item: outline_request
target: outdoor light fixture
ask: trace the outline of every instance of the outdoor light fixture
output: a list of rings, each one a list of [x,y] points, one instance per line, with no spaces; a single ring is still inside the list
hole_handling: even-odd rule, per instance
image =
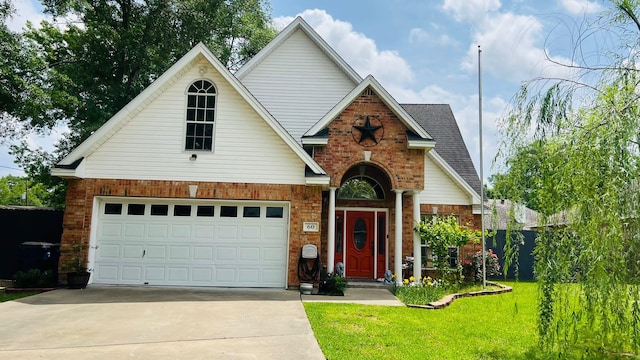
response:
[[[189,158],[190,161],[195,161],[197,158],[197,154],[192,154]]]
[[[436,206],[432,206],[432,212],[434,215],[438,214],[438,207]]]

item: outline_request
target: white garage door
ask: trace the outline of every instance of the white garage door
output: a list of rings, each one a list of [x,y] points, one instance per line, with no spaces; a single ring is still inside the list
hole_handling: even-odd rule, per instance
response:
[[[288,232],[288,207],[287,203],[185,201],[179,202],[162,200],[102,199],[99,204],[93,283],[106,284],[131,284],[240,287],[285,287],[287,274]]]

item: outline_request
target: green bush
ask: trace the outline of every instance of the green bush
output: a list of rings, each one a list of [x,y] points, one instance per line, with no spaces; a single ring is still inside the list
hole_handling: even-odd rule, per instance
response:
[[[27,271],[18,271],[14,276],[14,286],[18,288],[32,288],[49,287],[54,285],[55,283],[52,271],[50,270],[42,271],[38,269],[30,269]]]

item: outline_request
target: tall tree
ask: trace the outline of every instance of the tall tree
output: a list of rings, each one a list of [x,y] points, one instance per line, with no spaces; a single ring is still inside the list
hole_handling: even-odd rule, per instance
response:
[[[47,169],[98,128],[166,70],[181,56],[199,42],[204,42],[229,69],[235,70],[250,58],[276,35],[272,27],[268,5],[264,0],[42,0],[46,12],[54,18],[52,22],[42,22],[39,27],[28,25],[21,42],[11,45],[10,55],[23,54],[29,61],[17,62],[24,65],[14,72],[26,90],[17,92],[28,97],[15,99],[10,102],[20,107],[27,100],[33,103],[28,112],[15,111],[11,108],[4,110],[19,121],[25,130],[45,132],[58,125],[67,125],[70,131],[58,145],[55,154],[46,154],[40,151],[33,152],[25,143],[12,147],[12,153],[26,162],[23,166],[29,175],[45,181],[46,174],[29,172]],[[39,165],[35,157],[43,155]]]
[[[541,343],[546,349],[559,351],[562,357],[599,358],[637,356],[640,352],[640,230],[640,194],[638,190],[640,174],[640,68],[636,59],[640,49],[640,23],[637,18],[640,2],[636,0],[614,0],[611,11],[601,16],[577,37],[580,41],[573,54],[584,54],[581,48],[592,37],[603,35],[612,43],[621,45],[613,49],[600,48],[598,57],[576,57],[570,65],[577,77],[562,79],[537,79],[525,84],[517,95],[512,113],[505,120],[503,127],[505,153],[512,158],[510,173],[516,177],[527,178],[513,195],[515,201],[523,200],[534,185],[541,215],[541,226],[536,249],[536,275],[540,283],[538,324]],[[606,65],[587,63],[592,59],[608,59]],[[538,164],[537,171],[531,171],[530,164]],[[524,153],[528,161],[517,161]]]

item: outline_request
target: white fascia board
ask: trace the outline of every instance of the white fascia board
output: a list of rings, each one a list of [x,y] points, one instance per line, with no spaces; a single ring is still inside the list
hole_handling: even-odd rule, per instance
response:
[[[432,138],[398,103],[381,85],[372,75],[369,75],[359,84],[337,104],[312,127],[303,136],[313,136],[323,129],[359,96],[367,87],[371,87],[389,108],[394,112],[407,128],[426,140],[432,140]]]
[[[305,184],[308,185],[319,185],[328,186],[330,183],[330,176],[313,176],[309,177],[305,177]]]
[[[269,55],[272,51],[278,47],[293,34],[296,30],[301,29],[356,85],[362,81],[362,77],[321,37],[317,33],[302,17],[299,16],[286,27],[265,47],[235,73],[236,77],[241,80]]]
[[[228,71],[203,43],[199,43],[180,59],[148,87],[125,106],[61,161],[60,164],[69,164],[81,157],[86,157],[111,136],[129,120],[134,112],[143,108],[148,100],[172,78],[183,70],[189,64],[201,54],[264,120],[299,157],[307,165],[317,174],[322,174],[326,173],[318,163],[309,156],[293,138],[235,76]]]
[[[306,138],[302,137],[301,141],[303,145],[315,145],[326,146],[328,143],[328,138],[313,138],[315,137]]]
[[[411,149],[424,149],[428,151],[429,151],[435,147],[436,143],[434,140],[425,140],[419,139],[421,140],[408,140],[408,148]]]
[[[427,152],[426,156],[428,156],[448,175],[464,190],[471,196],[472,200],[472,204],[481,204],[480,196],[459,174],[438,154],[436,150],[431,151]]]
[[[71,169],[55,168],[55,167],[51,169],[51,175],[56,177],[65,178],[79,178],[76,174],[76,169]]]

